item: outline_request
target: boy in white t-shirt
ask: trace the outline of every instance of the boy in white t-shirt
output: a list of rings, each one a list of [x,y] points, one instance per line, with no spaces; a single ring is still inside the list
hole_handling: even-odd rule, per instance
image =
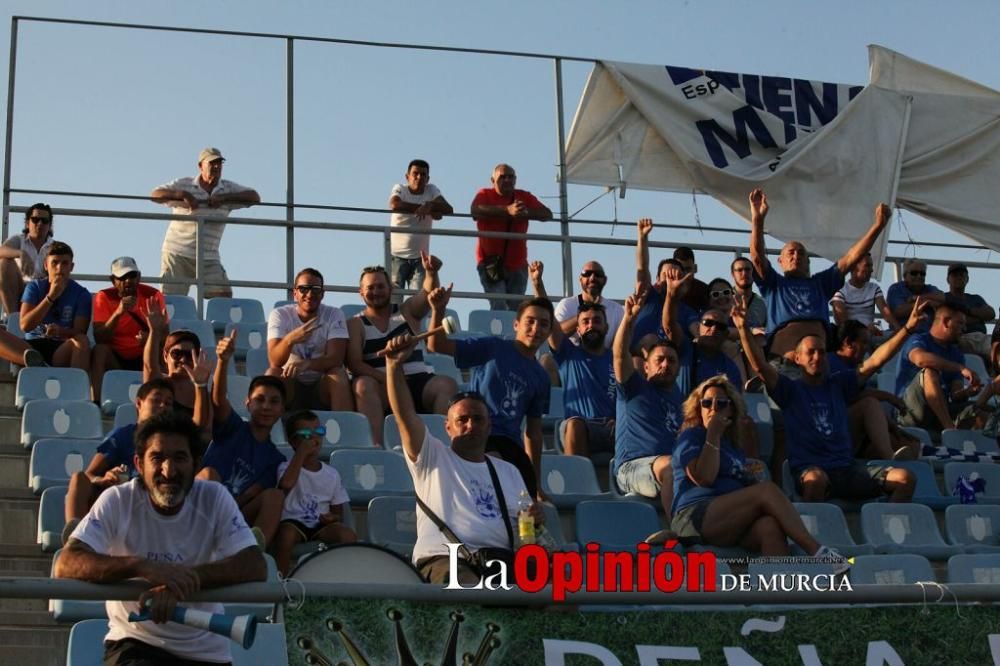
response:
[[[289,573],[293,546],[306,541],[320,541],[327,544],[352,543],[357,540],[356,532],[342,523],[343,513],[349,500],[337,470],[320,460],[321,445],[326,431],[313,411],[304,410],[291,414],[286,423],[286,435],[295,452],[291,460],[278,466],[279,487],[285,494],[285,501],[277,535],[273,543],[273,551],[278,569],[284,576]]]

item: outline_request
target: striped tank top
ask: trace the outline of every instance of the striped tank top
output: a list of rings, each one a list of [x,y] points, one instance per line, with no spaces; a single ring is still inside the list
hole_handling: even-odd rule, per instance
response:
[[[387,328],[385,331],[380,330],[363,312],[356,315],[362,322],[364,338],[362,350],[363,360],[374,368],[384,369],[386,364],[385,357],[376,355],[379,351],[383,350],[390,339],[404,334],[414,335],[414,332],[401,312],[398,304],[393,304]],[[424,362],[422,349],[418,346],[403,366],[404,374],[433,373],[433,367]]]

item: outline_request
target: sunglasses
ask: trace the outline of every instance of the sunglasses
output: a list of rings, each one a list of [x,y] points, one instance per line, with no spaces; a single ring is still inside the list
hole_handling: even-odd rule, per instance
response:
[[[733,402],[727,398],[704,398],[700,400],[700,406],[705,409],[711,409],[714,404],[715,409],[720,410],[729,407]]]
[[[732,270],[733,273],[737,273],[748,272],[752,269],[751,268],[746,266],[742,266],[744,267],[734,267]]]
[[[32,216],[28,218],[30,222],[38,224],[47,224],[51,222],[50,218],[39,216]]]
[[[600,271],[592,270],[585,270],[580,273],[580,277],[583,278],[597,277],[602,279],[606,277],[605,273]]]
[[[299,429],[292,433],[292,439],[300,438],[324,437],[328,431],[325,426],[321,425],[311,429],[307,428]]]
[[[720,290],[710,291],[710,297],[713,298],[728,297],[732,296],[733,292],[731,289],[724,289]]]
[[[926,271],[909,271],[909,275],[914,276],[919,276],[923,277],[926,276]]]
[[[184,349],[174,348],[169,351],[168,354],[171,359],[175,361],[180,361],[189,360],[192,359],[193,349]]]
[[[139,272],[133,271],[120,276],[113,276],[115,280],[120,281],[124,281],[134,279],[138,279],[140,275]]]
[[[720,329],[724,331],[728,330],[728,325],[724,322],[718,320],[710,319],[702,319],[700,324],[707,328],[716,328]]]
[[[296,292],[302,296],[309,294],[317,295],[321,294],[324,290],[323,286],[319,285],[296,285],[294,288]]]

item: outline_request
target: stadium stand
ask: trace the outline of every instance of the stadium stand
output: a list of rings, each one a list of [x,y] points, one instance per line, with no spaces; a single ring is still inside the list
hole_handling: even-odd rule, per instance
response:
[[[211,298],[206,303],[206,312],[205,319],[211,323],[216,335],[223,334],[229,324],[247,324],[264,323],[266,320],[261,302],[255,299],[239,298]]]
[[[44,438],[74,438],[97,439],[103,437],[103,431],[100,411],[94,403],[81,401],[50,400],[45,399],[31,401],[25,407],[22,418],[20,442],[26,448],[31,448],[35,441]]]
[[[102,413],[106,416],[114,415],[121,405],[135,403],[137,393],[142,384],[142,373],[138,371],[116,370],[108,370],[104,376],[101,391],[100,402]]]
[[[924,581],[935,581],[933,569],[928,558],[917,554],[900,553],[891,555],[884,554],[864,555],[856,557],[849,574],[851,584],[899,584],[914,583]]]
[[[868,503],[861,507],[861,528],[866,541],[872,544],[877,554],[899,554],[912,553],[936,560],[945,560],[952,555],[961,553],[962,547],[946,544],[940,534],[933,512],[929,507],[919,504],[902,504]]]
[[[947,562],[947,582],[952,583],[985,584],[1000,585],[1000,554],[964,554],[952,556]]]
[[[951,544],[962,546],[965,553],[1000,553],[1000,506],[992,505],[961,504],[947,507],[945,511],[945,525],[946,537]]]
[[[77,400],[90,400],[90,381],[86,372],[76,368],[30,367],[21,369],[17,376],[15,405],[18,410],[22,410],[29,401],[44,399]]]
[[[93,457],[100,442],[93,439],[42,439],[37,441],[32,449],[29,464],[29,485],[36,496],[40,495],[47,489],[54,486],[67,486],[72,474],[86,469]]]
[[[195,301],[190,297],[182,295],[172,294],[164,294],[168,319],[172,319],[190,320],[201,319],[197,309]]]
[[[869,544],[857,544],[851,535],[844,514],[838,506],[830,503],[810,503],[796,502],[794,505],[804,524],[814,538],[821,543],[836,550],[846,556],[851,556],[874,553],[873,547]]]

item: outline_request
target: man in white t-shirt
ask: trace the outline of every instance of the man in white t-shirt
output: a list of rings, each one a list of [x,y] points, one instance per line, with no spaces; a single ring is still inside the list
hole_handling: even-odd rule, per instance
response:
[[[43,203],[35,203],[25,214],[24,226],[21,233],[10,237],[0,247],[0,295],[5,315],[20,311],[20,301],[26,284],[32,280],[46,277],[45,257],[53,239],[52,223],[53,219],[51,207]]]
[[[260,202],[260,196],[255,190],[221,178],[224,158],[218,148],[208,147],[200,152],[198,160],[199,175],[179,178],[154,189],[149,197],[155,202],[171,206],[173,213],[179,215],[203,215],[217,219],[228,217],[231,210],[251,206]],[[197,225],[195,221],[173,220],[168,227],[161,250],[161,278],[194,280],[197,252]],[[204,273],[206,282],[213,283],[205,288],[205,298],[233,296],[227,274],[221,263],[219,248],[225,228],[225,222],[213,220],[205,222],[202,235],[204,246]],[[165,294],[188,294],[188,285],[164,284],[162,289]]]
[[[455,394],[448,409],[445,427],[451,439],[450,447],[432,436],[416,412],[402,367],[416,344],[411,335],[391,338],[386,345],[386,371],[388,396],[400,433],[405,458],[413,479],[416,494],[472,552],[484,547],[515,548],[503,517],[488,465],[485,449],[490,430],[489,412],[482,396],[471,392]],[[423,576],[433,583],[447,583],[450,571],[448,539],[423,510],[417,510],[417,539],[413,553],[413,562]],[[489,460],[499,480],[510,520],[516,523],[518,498],[526,488],[517,467],[491,455]],[[479,575],[459,557],[457,564],[458,584],[467,585],[479,582]],[[531,508],[537,525],[543,522],[542,507],[536,501]]]
[[[350,381],[346,372],[345,363],[348,341],[348,331],[345,318],[340,308],[323,304],[324,282],[322,274],[314,268],[305,268],[295,276],[293,291],[294,303],[274,309],[268,317],[268,347],[269,367],[267,374],[284,378],[289,409],[317,409],[339,411],[353,411],[354,403]]]
[[[390,195],[389,207],[393,212],[390,226],[418,231],[430,230],[433,221],[453,213],[453,208],[442,195],[437,187],[429,182],[429,165],[425,160],[415,159],[408,164],[405,184],[395,184]],[[430,236],[425,234],[393,232],[391,236],[391,273],[392,283],[395,288],[420,289],[424,278],[424,271],[421,259],[421,252],[430,255]]]
[[[868,253],[851,268],[849,277],[841,289],[837,291],[831,299],[834,321],[838,326],[849,320],[858,321],[868,327],[872,336],[879,339],[874,341],[880,343],[883,332],[875,321],[875,311],[877,307],[892,331],[898,330],[899,324],[892,311],[887,304],[881,288],[872,280],[873,268],[873,257]]]
[[[231,660],[229,638],[169,621],[176,605],[222,614],[223,604],[186,601],[200,590],[266,579],[266,564],[252,534],[230,494],[221,484],[193,479],[200,460],[201,447],[197,429],[188,417],[169,411],[142,422],[137,429],[134,460],[139,476],[131,481],[106,490],[71,535],[55,566],[55,576],[99,583],[113,583],[140,578],[150,586],[134,601],[106,601],[110,629],[105,638],[104,664],[142,663],[147,664],[210,664],[227,663]],[[148,607],[152,619],[148,621],[129,622],[128,615]]]

